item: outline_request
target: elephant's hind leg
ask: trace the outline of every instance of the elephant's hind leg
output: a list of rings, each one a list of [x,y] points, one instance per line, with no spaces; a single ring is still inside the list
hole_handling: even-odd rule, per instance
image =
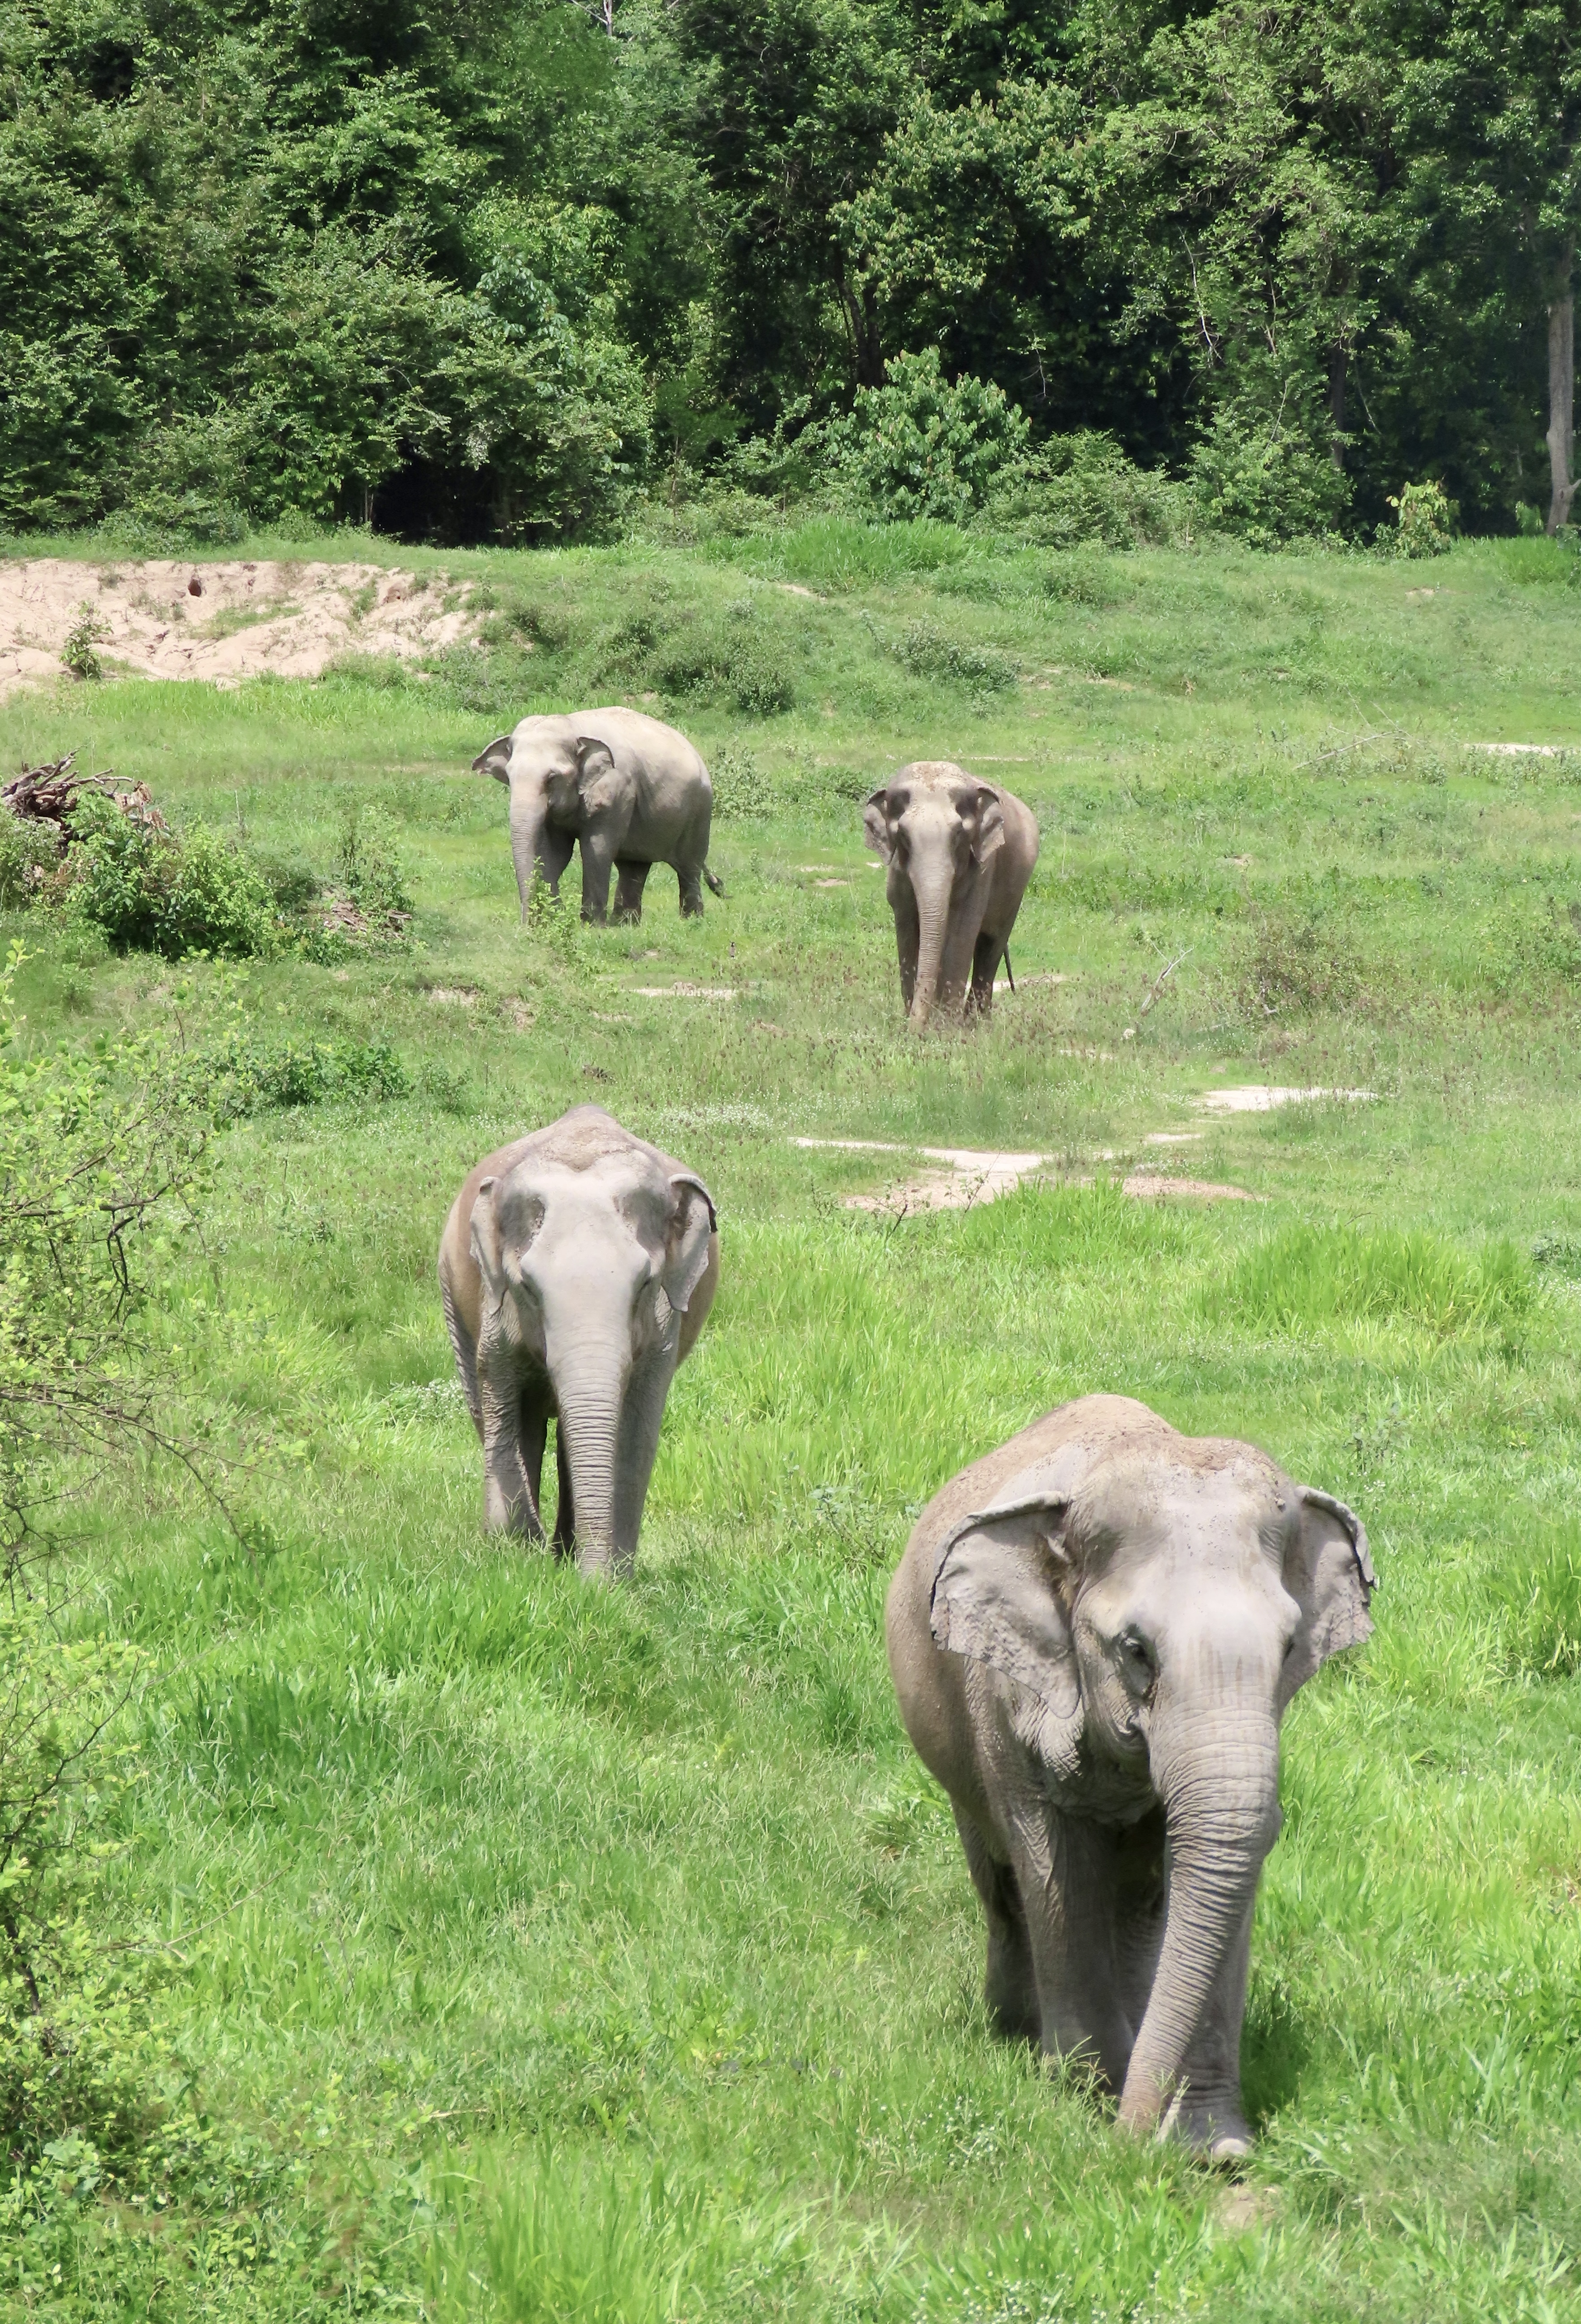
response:
[[[617,877],[614,910],[615,921],[638,922],[641,918],[644,888],[652,864],[617,857],[615,866]]]
[[[704,910],[702,890],[703,868],[699,865],[677,866],[680,895],[680,908],[682,917],[702,917]]]
[[[979,1831],[957,1813],[956,1820],[972,1878],[985,1907],[988,1934],[985,1997],[994,2029],[1006,2038],[1038,2042],[1040,2032],[1040,2013],[1024,1907],[1012,1868],[992,1858]]]

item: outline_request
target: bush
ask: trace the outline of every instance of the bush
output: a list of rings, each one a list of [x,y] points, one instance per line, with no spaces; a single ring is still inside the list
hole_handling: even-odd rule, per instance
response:
[[[1439,483],[1428,481],[1419,484],[1405,484],[1398,496],[1389,496],[1387,504],[1396,512],[1395,527],[1379,526],[1377,536],[1379,544],[1389,553],[1410,559],[1439,555],[1448,550],[1456,511]]]
[[[370,927],[384,932],[398,927],[411,908],[409,877],[395,822],[381,806],[354,799],[347,806],[342,816],[337,853],[338,874],[352,904]]]
[[[981,521],[998,533],[1011,533],[1024,541],[1058,548],[1094,542],[1120,550],[1190,539],[1192,498],[1187,488],[1160,472],[1138,468],[1108,434],[1088,430],[1051,439],[1003,475],[988,495]]]
[[[995,648],[972,646],[950,638],[931,623],[918,622],[909,625],[894,649],[898,659],[917,676],[987,691],[1005,690],[1015,685],[1020,670],[1014,659]]]
[[[1300,920],[1259,917],[1241,973],[1239,997],[1243,1007],[1254,1018],[1354,1008],[1366,997],[1360,965],[1342,938],[1312,916]]]
[[[711,770],[715,816],[718,820],[754,824],[767,822],[773,812],[773,791],[761,766],[750,751],[725,746],[715,754]]]
[[[365,1043],[298,1040],[290,1037],[273,1042],[257,1038],[237,1026],[218,1044],[195,1056],[190,1085],[194,1098],[218,1120],[234,1120],[265,1111],[310,1105],[328,1101],[365,1098],[377,1102],[410,1095],[412,1078],[387,1039]]]
[[[721,696],[747,716],[773,716],[793,706],[796,686],[786,640],[772,632],[765,638],[763,616],[750,598],[730,606],[718,628],[706,621],[684,621],[656,644],[658,624],[640,614],[628,623],[617,644],[653,651],[651,671],[657,687],[668,695],[705,699]]]
[[[1255,549],[1271,549],[1289,540],[1333,535],[1348,504],[1349,486],[1344,473],[1302,433],[1278,421],[1262,421],[1234,407],[1217,411],[1189,464],[1192,494],[1203,526],[1241,540]]]
[[[837,479],[844,490],[891,518],[929,517],[958,521],[984,503],[995,484],[1024,460],[1030,438],[1029,423],[996,385],[963,374],[953,383],[945,378],[937,346],[890,360],[883,386],[858,391],[850,420],[831,429],[829,439]]]
[[[174,959],[199,951],[236,957],[266,955],[277,949],[282,931],[277,902],[261,872],[238,847],[199,822],[180,835],[143,818],[125,814],[108,799],[85,792],[75,812],[76,836],[67,856],[70,908],[100,928],[116,949],[144,948]]]
[[[62,864],[54,825],[40,817],[17,816],[7,807],[0,807],[0,909],[16,910],[27,908],[52,883]]]

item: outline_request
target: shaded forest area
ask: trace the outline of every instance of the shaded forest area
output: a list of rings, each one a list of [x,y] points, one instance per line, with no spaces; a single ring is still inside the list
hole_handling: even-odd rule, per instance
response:
[[[590,8],[508,0],[24,0],[0,12],[0,523],[15,532],[104,523],[134,547],[345,520],[411,539],[538,540],[608,536],[643,499],[864,494],[887,514],[966,515],[1013,483],[1024,509],[1075,467],[1156,475],[1127,505],[1166,510],[1170,479],[1202,521],[1258,542],[1336,532],[1369,539],[1408,484],[1439,483],[1472,531],[1568,523],[1580,69],[1576,7],[1493,0],[596,0]]]

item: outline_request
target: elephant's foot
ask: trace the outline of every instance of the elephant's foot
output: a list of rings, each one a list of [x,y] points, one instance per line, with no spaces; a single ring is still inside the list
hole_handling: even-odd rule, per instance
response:
[[[1250,2153],[1254,2141],[1237,2094],[1222,2094],[1210,2099],[1188,2089],[1185,2094],[1174,2127],[1179,2138],[1214,2163],[1226,2165],[1240,2162]]]

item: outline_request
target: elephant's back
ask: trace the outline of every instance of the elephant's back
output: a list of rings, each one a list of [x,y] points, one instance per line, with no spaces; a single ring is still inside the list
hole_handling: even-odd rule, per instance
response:
[[[679,730],[660,720],[625,706],[609,706],[583,714],[585,722],[606,740],[620,742],[652,764],[663,765],[702,784],[710,785],[707,767],[696,746]]]

